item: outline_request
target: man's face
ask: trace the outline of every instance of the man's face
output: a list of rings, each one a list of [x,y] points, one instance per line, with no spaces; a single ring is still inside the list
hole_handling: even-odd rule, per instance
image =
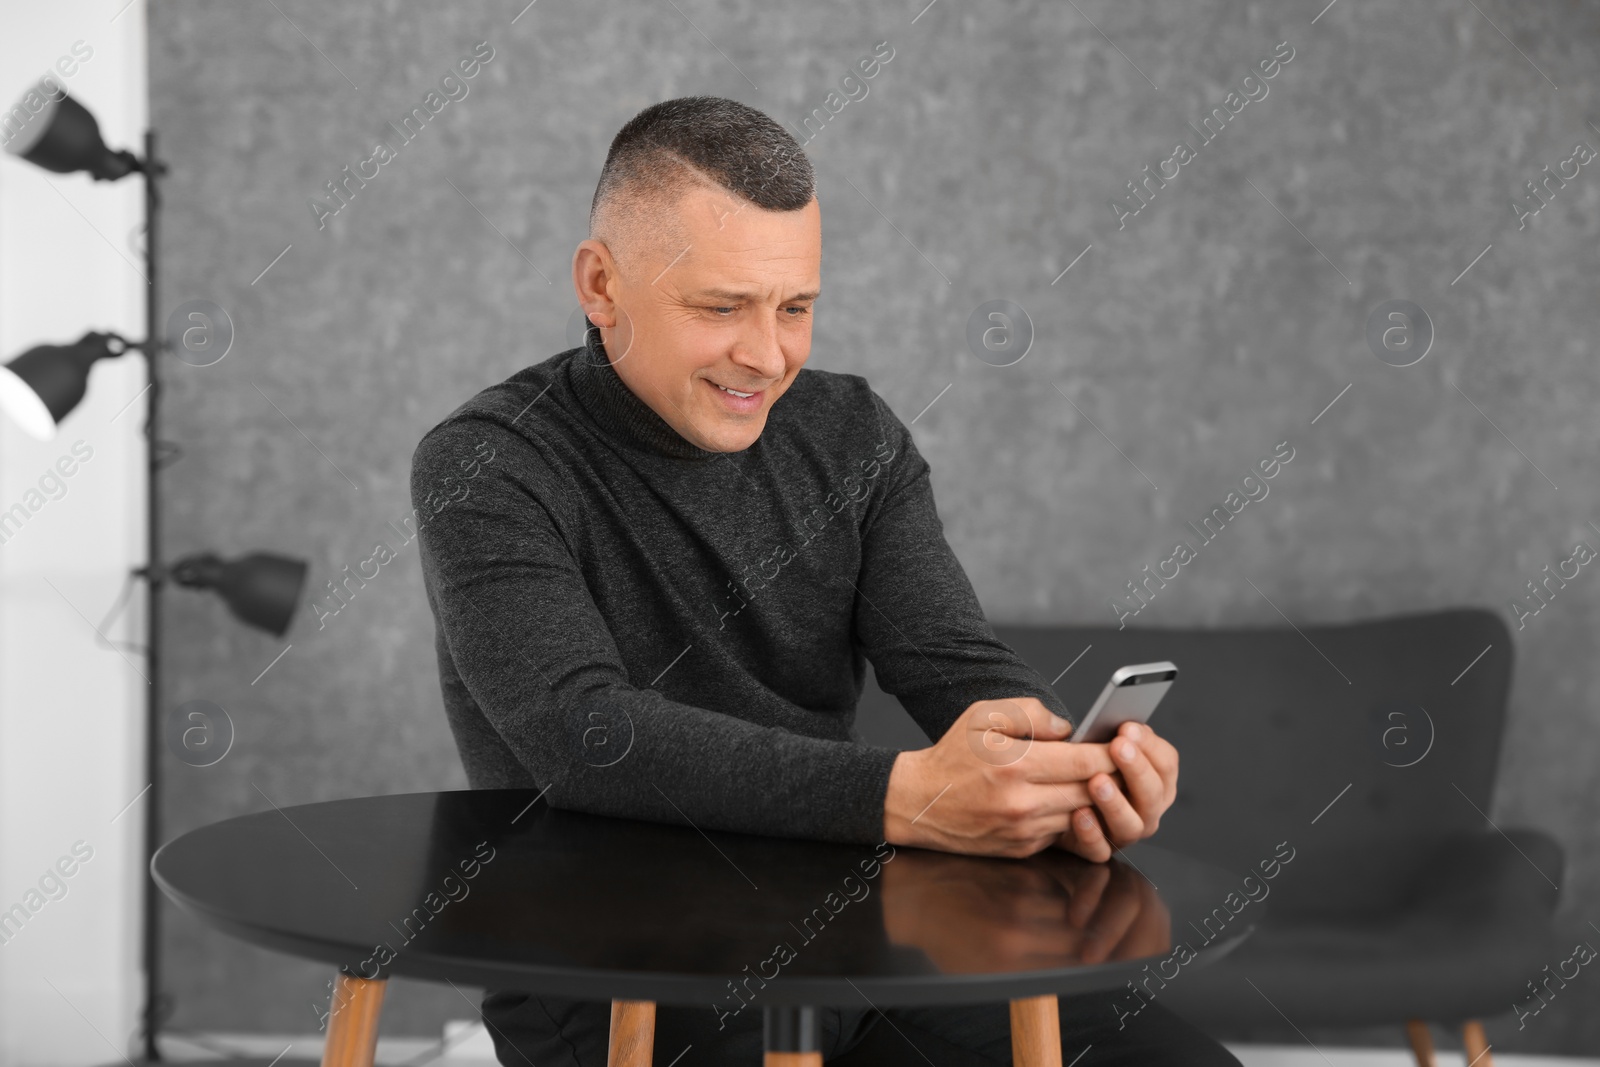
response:
[[[757,441],[773,403],[787,390],[810,354],[813,303],[820,289],[821,227],[817,200],[796,211],[767,211],[722,191],[697,188],[684,195],[677,206],[685,239],[674,247],[647,253],[631,275],[618,275],[610,255],[587,257],[588,271],[615,305],[610,327],[594,315],[619,378],[682,436],[703,449],[722,452],[742,451]],[[582,299],[586,257],[583,242],[573,265]],[[602,263],[609,269],[602,283],[595,273]],[[754,395],[739,398],[720,387]]]

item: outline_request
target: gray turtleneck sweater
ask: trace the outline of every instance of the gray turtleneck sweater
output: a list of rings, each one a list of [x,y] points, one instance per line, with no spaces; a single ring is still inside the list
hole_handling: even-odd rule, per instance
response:
[[[937,738],[977,699],[1035,695],[1060,716],[1067,711],[1047,684],[994,635],[941,529],[925,463],[905,426],[860,376],[804,369],[772,407],[761,437],[742,453],[710,453],[687,441],[624,385],[592,329],[590,346],[560,353],[476,394],[423,436],[412,457],[411,488],[445,710],[472,788],[539,788],[551,806],[723,830],[860,843],[879,842],[893,750],[859,742],[852,728],[868,658],[883,690],[896,696],[929,737]]]

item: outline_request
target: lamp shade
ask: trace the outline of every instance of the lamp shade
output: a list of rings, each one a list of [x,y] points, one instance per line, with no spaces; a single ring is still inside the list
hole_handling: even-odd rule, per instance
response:
[[[59,173],[88,172],[97,180],[116,180],[139,168],[138,160],[130,152],[110,150],[102,139],[97,122],[91,113],[64,91],[41,82],[38,87],[29,91],[7,115],[27,115],[25,123],[5,143],[6,151],[45,169]]]
[[[304,561],[265,552],[254,552],[231,561],[225,561],[210,552],[184,557],[171,566],[170,575],[177,584],[192,588],[214,589],[236,617],[251,626],[283,637],[295,613],[309,567]]]
[[[30,435],[41,440],[53,439],[59,422],[84,398],[91,366],[99,359],[122,354],[130,346],[116,334],[91,332],[72,345],[37,345],[0,368],[0,409]]]

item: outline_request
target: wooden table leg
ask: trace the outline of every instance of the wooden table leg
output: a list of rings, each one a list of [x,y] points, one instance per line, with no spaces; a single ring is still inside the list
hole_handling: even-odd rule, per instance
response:
[[[1470,1020],[1463,1024],[1464,1047],[1467,1060],[1467,1067],[1492,1067],[1493,1061],[1489,1054],[1489,1045],[1481,1022],[1477,1020]]]
[[[1061,1067],[1062,1058],[1057,995],[1046,995],[1036,997],[1015,999],[1010,1002],[1010,1016],[1014,1067]]]
[[[652,1063],[656,1006],[653,1001],[612,1000],[608,1060],[608,1067],[651,1067]]]
[[[1407,1033],[1418,1067],[1435,1067],[1434,1049],[1427,1023],[1423,1020],[1413,1019],[1406,1022]]]
[[[379,1021],[386,985],[384,979],[366,979],[340,972],[336,976],[321,1067],[373,1067]]]
[[[764,1067],[823,1067],[817,1011],[814,1006],[780,1005],[763,1007]]]

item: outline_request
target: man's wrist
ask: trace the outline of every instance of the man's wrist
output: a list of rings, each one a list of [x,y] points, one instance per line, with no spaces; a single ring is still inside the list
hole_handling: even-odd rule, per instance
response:
[[[905,750],[898,754],[891,768],[885,800],[884,829],[884,841],[896,845],[915,845],[919,843],[919,831],[914,821],[920,813],[918,805],[920,794],[920,767],[922,750]]]

